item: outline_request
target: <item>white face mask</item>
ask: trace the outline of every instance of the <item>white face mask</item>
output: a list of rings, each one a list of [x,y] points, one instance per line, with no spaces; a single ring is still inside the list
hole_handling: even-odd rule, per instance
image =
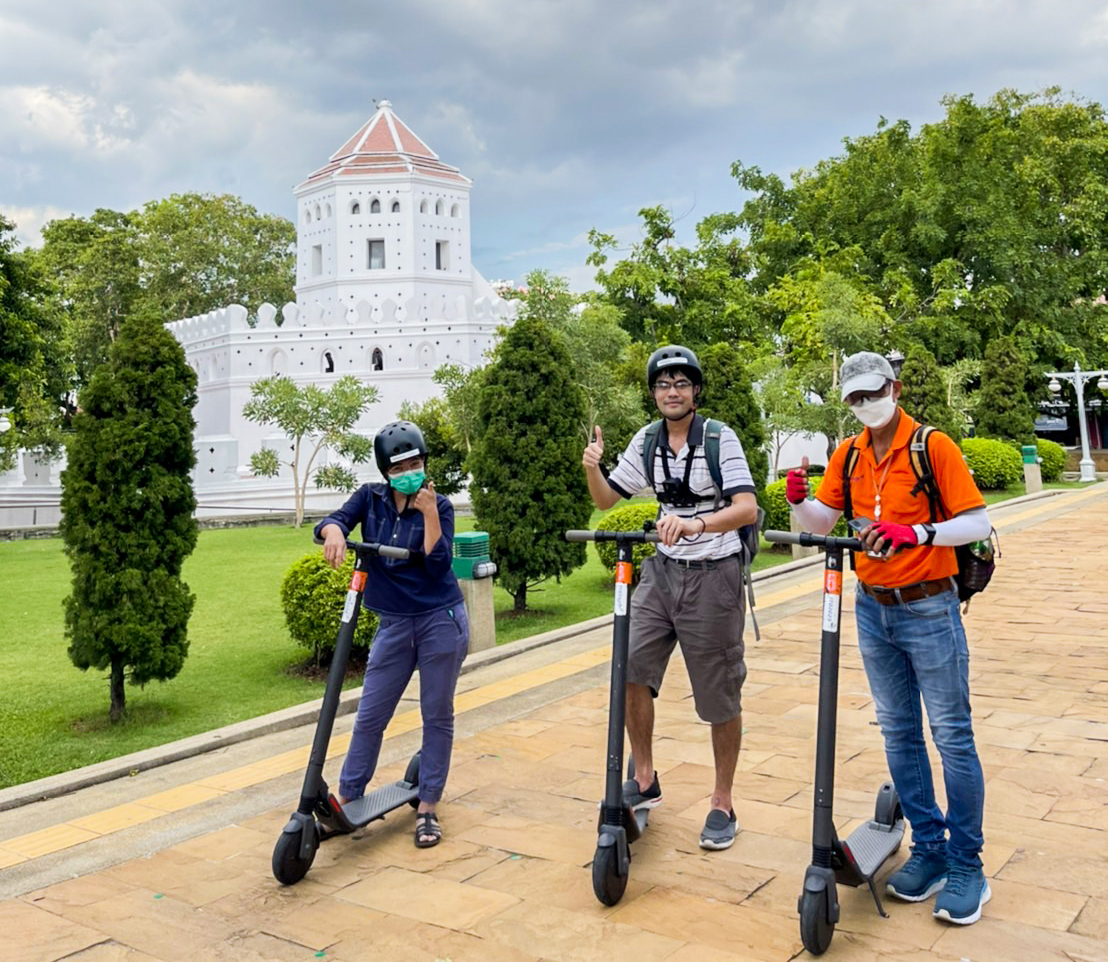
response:
[[[890,422],[897,410],[897,401],[891,394],[875,399],[867,400],[850,408],[853,415],[863,424],[873,429],[881,428]]]

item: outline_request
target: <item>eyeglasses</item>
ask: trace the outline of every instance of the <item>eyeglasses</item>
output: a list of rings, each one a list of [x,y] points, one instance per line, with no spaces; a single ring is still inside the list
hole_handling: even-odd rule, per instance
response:
[[[655,382],[653,389],[654,393],[666,393],[673,389],[683,392],[690,390],[694,386],[691,381],[684,379],[674,381],[659,380]]]
[[[417,456],[389,466],[386,473],[390,477],[399,475],[411,470],[418,470],[425,466],[424,458]]]

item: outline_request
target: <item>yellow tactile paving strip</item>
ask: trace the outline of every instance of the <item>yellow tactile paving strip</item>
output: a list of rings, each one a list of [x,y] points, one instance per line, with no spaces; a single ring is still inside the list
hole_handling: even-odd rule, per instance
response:
[[[43,856],[143,823],[226,794],[304,769],[311,749],[306,746],[139,799],[28,834],[0,841],[0,869]],[[607,645],[462,693],[455,698],[455,713],[470,711],[590,669],[609,660],[610,651]],[[1103,492],[1098,485],[1091,489],[1048,499],[1014,515],[1008,515],[995,526],[999,532],[1048,513],[1067,508]],[[816,593],[820,586],[814,579],[758,596],[758,606],[762,610]],[[388,739],[416,729],[422,724],[418,708],[395,715],[384,736]],[[327,758],[332,758],[346,753],[351,735],[343,734],[332,737]]]

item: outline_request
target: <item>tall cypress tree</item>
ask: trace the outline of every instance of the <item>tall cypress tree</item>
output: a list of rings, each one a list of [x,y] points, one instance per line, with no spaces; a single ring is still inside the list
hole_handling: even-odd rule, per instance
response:
[[[583,544],[565,542],[564,531],[587,527],[592,509],[581,461],[583,443],[579,430],[586,413],[580,388],[572,381],[569,354],[547,326],[534,317],[524,317],[514,323],[496,352],[496,360],[486,369],[478,413],[478,437],[466,462],[472,474],[471,497],[478,526],[489,533],[490,552],[499,567],[498,582],[515,597],[515,611],[526,611],[527,589],[544,579],[568,574],[587,560]]]
[[[1024,444],[1034,444],[1034,408],[1027,394],[1028,365],[1012,337],[1000,337],[991,341],[985,353],[981,376],[981,386],[976,407],[976,432],[978,436],[1014,441]]]
[[[64,604],[69,657],[78,668],[110,671],[111,721],[121,720],[125,707],[125,676],[134,684],[171,679],[180,671],[188,651],[187,625],[195,598],[180,577],[182,566],[196,544],[195,498],[189,472],[195,464],[192,409],[196,403],[196,378],[180,345],[158,320],[135,315],[125,321],[105,363],[97,369],[81,397],[62,481],[62,533],[73,576],[73,589]]]
[[[724,422],[734,430],[739,438],[760,499],[768,474],[768,454],[766,448],[766,433],[760,409],[754,397],[752,381],[746,366],[737,350],[729,343],[716,343],[698,352],[704,376],[705,385],[698,407],[698,413]]]
[[[922,345],[917,343],[912,345],[907,352],[900,376],[902,384],[901,404],[910,415],[923,424],[931,425],[955,439],[960,441],[964,432],[958,418],[947,402],[945,386],[934,355]]]

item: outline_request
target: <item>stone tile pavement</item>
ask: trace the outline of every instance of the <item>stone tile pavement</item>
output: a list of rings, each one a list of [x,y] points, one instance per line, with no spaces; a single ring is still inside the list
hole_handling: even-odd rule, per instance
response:
[[[628,891],[617,907],[603,908],[592,895],[589,866],[595,845],[596,804],[602,785],[607,690],[604,629],[583,639],[570,657],[552,645],[541,668],[502,663],[495,676],[470,681],[442,816],[446,839],[435,849],[415,850],[406,808],[354,836],[324,843],[306,880],[284,889],[270,875],[271,848],[298,794],[299,775],[289,773],[303,753],[272,750],[220,774],[183,778],[131,808],[163,807],[153,817],[85,791],[70,799],[71,816],[47,816],[28,805],[21,823],[0,823],[0,866],[21,874],[0,906],[0,959],[144,962],[148,960],[428,960],[524,962],[787,960],[803,956],[795,907],[809,849],[819,621],[819,568],[808,568],[793,579],[797,586],[763,593],[762,641],[749,641],[743,748],[736,785],[741,834],[730,851],[705,854],[696,845],[712,783],[709,732],[695,717],[683,664],[675,658],[658,705],[656,757],[666,796],[634,854]],[[891,919],[879,918],[866,891],[839,888],[843,916],[826,958],[864,962],[1108,960],[1108,588],[1102,532],[1108,529],[1108,486],[996,514],[1004,553],[993,584],[967,615],[976,730],[986,775],[986,868],[995,895],[977,925],[951,928],[932,920],[929,905],[887,904]],[[844,612],[836,806],[837,825],[844,834],[872,812],[873,795],[887,771],[856,647],[849,601]],[[206,815],[184,838],[153,844],[135,821],[183,825],[192,806]],[[80,854],[97,841],[118,846],[90,869]],[[260,781],[265,793],[247,813],[232,803]],[[54,853],[47,884],[33,884],[40,853]],[[381,778],[399,777],[405,764],[399,751]],[[546,697],[520,700],[525,689]]]

